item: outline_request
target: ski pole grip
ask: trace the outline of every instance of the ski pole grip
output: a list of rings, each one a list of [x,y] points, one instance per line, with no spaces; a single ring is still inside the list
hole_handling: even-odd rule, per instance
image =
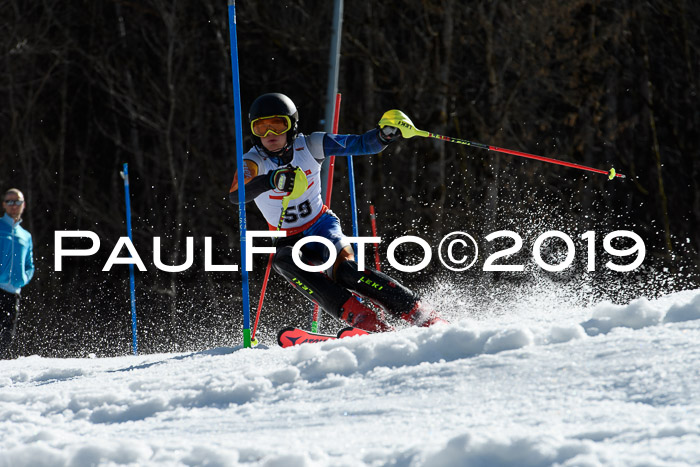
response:
[[[287,207],[286,206],[290,200],[293,200],[298,198],[307,190],[308,186],[308,180],[303,170],[299,166],[295,170],[295,174],[294,187],[292,191],[287,195],[283,198],[283,206]]]
[[[400,110],[395,109],[387,111],[383,114],[378,124],[380,128],[384,128],[386,126],[390,126],[398,128],[401,132],[403,138],[410,138],[416,136],[428,137],[429,133],[425,131],[419,130],[415,127],[409,117]]]

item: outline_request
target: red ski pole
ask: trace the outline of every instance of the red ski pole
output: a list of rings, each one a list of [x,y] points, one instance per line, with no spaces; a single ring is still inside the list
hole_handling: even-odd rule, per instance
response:
[[[416,136],[438,139],[444,141],[475,147],[481,149],[513,155],[578,169],[607,175],[610,180],[616,177],[625,178],[625,175],[616,172],[614,168],[607,170],[598,169],[582,165],[559,160],[494,146],[470,141],[436,134],[426,131],[417,129],[406,115],[399,110],[389,110],[383,115],[379,122],[379,126],[382,127],[389,125],[399,128],[404,138],[410,138]]]
[[[295,181],[293,191],[283,198],[282,203],[282,208],[276,231],[280,231],[285,218],[289,202],[292,200],[297,198],[305,192],[308,186],[308,181],[303,169],[297,168],[295,172]],[[263,304],[267,284],[269,277],[274,254],[270,254],[269,257],[263,282],[257,310],[251,337],[251,341],[252,345],[257,345],[257,341],[255,337]]]

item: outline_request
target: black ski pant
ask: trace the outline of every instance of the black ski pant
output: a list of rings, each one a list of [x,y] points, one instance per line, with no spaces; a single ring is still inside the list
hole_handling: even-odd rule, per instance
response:
[[[9,359],[9,351],[15,332],[19,313],[20,295],[7,292],[0,289],[0,359]]]
[[[340,318],[341,308],[346,301],[352,297],[351,291],[375,301],[393,315],[399,317],[403,314],[410,312],[419,298],[416,294],[384,273],[368,268],[363,271],[359,271],[356,261],[344,261],[337,268],[335,281],[322,272],[314,272],[304,271],[293,262],[291,245],[279,248],[273,259],[273,267],[275,271],[287,279],[295,288],[299,292],[308,299],[315,302],[325,311],[336,318]],[[302,250],[302,260],[307,264],[314,264],[318,263],[304,255]]]

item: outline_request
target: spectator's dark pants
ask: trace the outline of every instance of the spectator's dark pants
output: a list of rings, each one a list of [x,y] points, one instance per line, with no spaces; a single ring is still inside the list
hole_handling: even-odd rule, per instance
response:
[[[9,293],[0,289],[0,359],[5,359],[9,358],[9,351],[15,332],[19,311],[20,295]]]

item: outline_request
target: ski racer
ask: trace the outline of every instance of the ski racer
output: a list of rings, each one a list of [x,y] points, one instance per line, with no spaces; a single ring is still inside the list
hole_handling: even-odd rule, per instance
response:
[[[283,198],[294,189],[296,167],[301,168],[307,176],[308,184],[302,195],[291,202],[281,225],[287,236],[278,240],[272,265],[274,270],[288,281],[306,298],[316,303],[327,313],[356,327],[369,332],[381,332],[393,329],[373,311],[355,298],[352,292],[370,299],[384,307],[391,315],[401,318],[416,326],[428,326],[442,321],[435,312],[424,305],[418,295],[386,274],[367,267],[364,271],[359,271],[350,242],[341,230],[339,219],[322,201],[320,171],[323,160],[331,155],[342,156],[376,154],[401,137],[399,129],[392,126],[373,129],[361,135],[344,135],[316,132],[306,135],[298,132],[298,110],[290,98],[280,93],[268,93],[260,96],[252,103],[248,115],[252,133],[253,148],[244,155],[245,202],[254,201],[273,231],[280,222]],[[337,253],[337,260],[324,272],[309,272],[297,267],[292,258],[292,246],[300,239],[307,236],[320,236],[332,241]],[[302,259],[306,264],[321,265],[329,259],[330,254],[325,245],[312,241],[301,248]],[[236,173],[228,196],[232,203],[238,204],[238,181]]]

